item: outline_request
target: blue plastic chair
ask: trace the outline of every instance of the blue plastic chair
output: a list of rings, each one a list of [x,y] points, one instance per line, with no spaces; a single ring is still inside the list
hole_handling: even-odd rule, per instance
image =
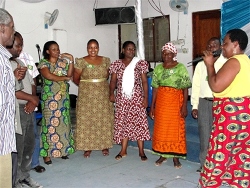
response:
[[[153,90],[151,85],[152,79],[152,77],[148,77],[147,79],[148,87],[148,104],[147,111],[149,112],[151,106],[152,98],[152,90]]]
[[[35,112],[36,114],[35,115],[38,127],[39,126],[41,126],[40,123],[42,119],[42,117],[43,117],[41,112]]]

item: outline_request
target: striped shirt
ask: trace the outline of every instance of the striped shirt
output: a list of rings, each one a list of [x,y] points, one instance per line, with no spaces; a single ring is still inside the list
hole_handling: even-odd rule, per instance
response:
[[[0,155],[5,155],[11,153],[12,151],[16,151],[15,126],[14,128],[15,106],[15,80],[11,65],[9,59],[11,55],[0,43]]]

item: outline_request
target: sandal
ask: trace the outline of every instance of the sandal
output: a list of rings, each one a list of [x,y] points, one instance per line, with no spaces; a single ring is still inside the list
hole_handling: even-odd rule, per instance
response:
[[[89,151],[85,151],[83,156],[85,157],[83,158],[89,158],[91,153],[91,150],[87,150]]]
[[[44,162],[47,166],[48,165],[52,164],[52,162],[50,158],[51,157],[43,157]]]
[[[62,156],[61,158],[65,160],[70,158],[66,155],[67,156]]]
[[[182,164],[180,163],[178,158],[173,158],[174,167],[177,169],[178,169],[182,168]]]
[[[126,155],[123,155],[123,156],[119,153],[120,154],[116,155],[115,159],[118,160],[120,160],[124,157],[126,157]]]
[[[108,156],[109,154],[109,149],[103,149],[102,152],[103,156]]]
[[[146,160],[147,162],[147,158],[148,159],[146,155],[142,155],[144,156],[139,156],[141,157],[141,161],[145,162]]]
[[[167,161],[167,158],[161,157],[155,162],[155,166],[158,166],[163,165],[161,164]]]

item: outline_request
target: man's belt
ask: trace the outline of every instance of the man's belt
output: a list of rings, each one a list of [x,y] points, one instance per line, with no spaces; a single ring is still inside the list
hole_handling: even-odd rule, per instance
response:
[[[213,98],[209,97],[204,97],[203,99],[210,101],[213,101]]]

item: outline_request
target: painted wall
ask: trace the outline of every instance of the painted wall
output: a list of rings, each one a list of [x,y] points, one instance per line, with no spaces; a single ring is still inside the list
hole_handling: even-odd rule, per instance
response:
[[[67,51],[75,56],[73,57],[81,57],[86,55],[86,44],[89,39],[96,38],[100,44],[100,50],[99,54],[101,55],[110,57],[112,61],[118,58],[118,25],[101,25],[95,26],[95,17],[93,9],[95,8],[118,7],[123,7],[127,2],[127,6],[134,6],[136,1],[118,0],[98,0],[96,5],[94,0],[47,0],[37,3],[29,3],[18,0],[6,0],[5,7],[13,16],[16,30],[22,34],[24,39],[24,50],[30,53],[37,62],[38,60],[38,54],[35,45],[39,44],[42,49],[45,42],[49,40],[58,40],[59,45],[61,45],[61,52]],[[186,14],[173,11],[169,6],[169,0],[155,0],[155,4],[160,5],[163,13],[170,16],[171,40],[181,39],[185,39],[185,48],[188,48],[188,53],[178,53],[178,61],[186,64],[192,60],[192,12],[208,10],[221,9],[222,0],[187,0],[189,4],[188,13]],[[147,0],[142,0],[142,18],[161,16],[161,14],[153,9]],[[46,30],[44,24],[44,18],[46,12],[52,13],[56,8],[60,11],[57,19],[53,26],[49,26]],[[190,66],[188,69],[191,77],[192,75],[192,69]]]

